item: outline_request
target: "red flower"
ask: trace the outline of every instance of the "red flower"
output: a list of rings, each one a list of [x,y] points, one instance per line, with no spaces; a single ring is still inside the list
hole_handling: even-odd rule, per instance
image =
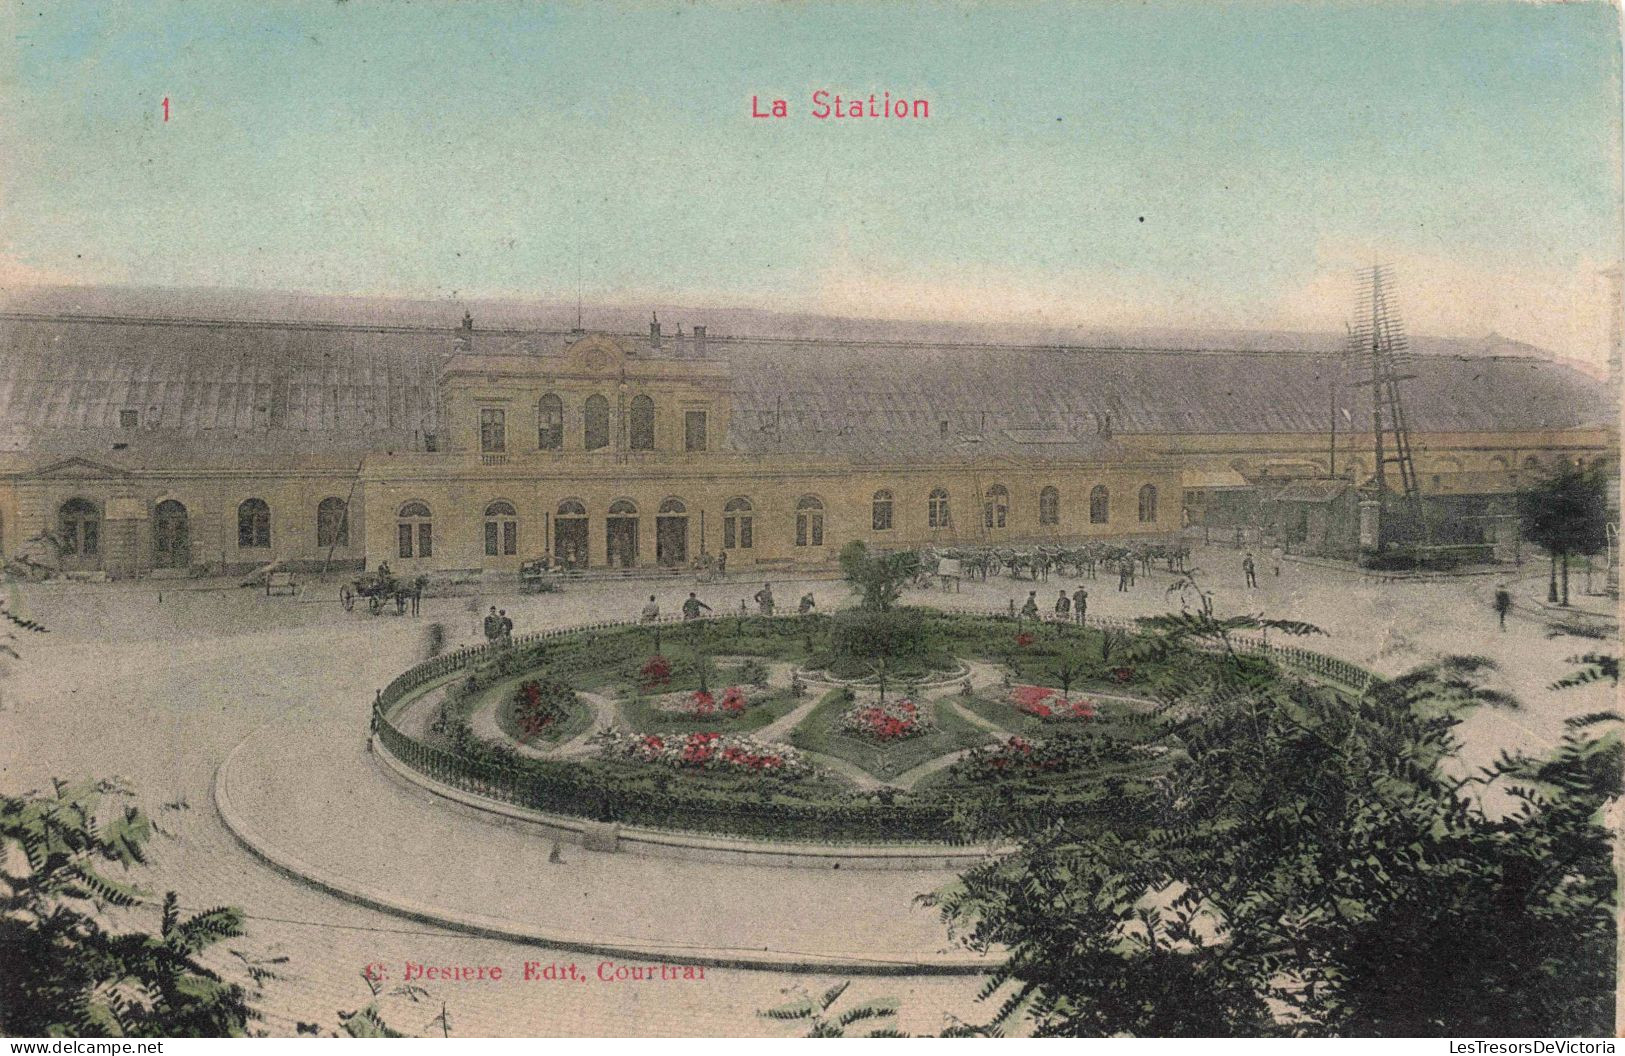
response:
[[[671,667],[669,661],[663,656],[657,654],[649,658],[640,670],[640,681],[645,688],[669,685],[671,677]]]
[[[1016,635],[1015,641],[1018,646],[1025,647],[1032,645],[1036,639],[1033,634],[1027,632],[1023,632]]]

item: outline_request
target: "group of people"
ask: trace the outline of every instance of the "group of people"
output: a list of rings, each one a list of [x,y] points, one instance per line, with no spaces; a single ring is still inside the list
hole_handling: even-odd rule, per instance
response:
[[[698,599],[696,592],[690,592],[681,607],[683,620],[699,619],[702,613],[709,613],[714,611],[709,605]],[[774,616],[776,604],[770,581],[764,584],[762,589],[756,592],[753,599],[761,616]],[[656,594],[650,595],[641,612],[641,620],[646,623],[659,622],[661,612]],[[799,598],[797,612],[802,615],[810,614],[817,606],[812,592],[808,591]],[[740,614],[746,614],[749,610],[747,600],[740,599]]]
[[[1053,607],[1054,619],[1058,622],[1074,621],[1080,624],[1086,622],[1089,595],[1087,589],[1080,584],[1070,596],[1064,589],[1060,590]],[[1036,621],[1041,617],[1037,596],[1037,590],[1029,591],[1028,597],[1020,612],[1021,618],[1029,618]]]
[[[1257,588],[1257,570],[1255,558],[1252,552],[1248,551],[1243,558],[1242,565],[1245,586],[1249,588]],[[1277,544],[1270,553],[1273,575],[1278,578],[1281,574],[1284,557],[1284,549]]]
[[[514,626],[513,620],[507,616],[505,610],[499,610],[493,605],[483,621],[484,635],[488,643],[505,645],[511,643]]]

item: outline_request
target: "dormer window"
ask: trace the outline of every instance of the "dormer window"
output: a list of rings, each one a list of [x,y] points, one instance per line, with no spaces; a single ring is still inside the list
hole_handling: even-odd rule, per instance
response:
[[[120,428],[128,430],[139,428],[139,411],[132,409],[124,409],[119,412],[119,422]]]

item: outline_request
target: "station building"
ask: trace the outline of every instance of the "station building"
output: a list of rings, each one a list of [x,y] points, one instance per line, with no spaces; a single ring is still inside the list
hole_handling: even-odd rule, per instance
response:
[[[826,568],[849,539],[879,547],[1074,544],[1088,539],[1158,540],[1258,523],[1263,505],[1278,497],[1304,502],[1303,533],[1310,533],[1318,495],[1346,496],[1374,470],[1351,365],[1335,354],[1294,351],[1036,347],[717,337],[698,325],[687,334],[569,332],[427,327],[14,314],[0,316],[0,555],[94,577],[238,572],[276,562],[295,569],[368,567],[386,559],[397,572],[508,571],[539,555],[579,569],[681,568],[725,552],[730,573]],[[1416,355],[1404,389],[1423,494],[1452,497],[1465,526],[1553,462],[1616,456],[1609,387],[1578,370],[1532,355]]]

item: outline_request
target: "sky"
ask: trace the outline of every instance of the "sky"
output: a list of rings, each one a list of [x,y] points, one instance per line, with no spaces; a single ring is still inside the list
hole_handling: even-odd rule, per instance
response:
[[[420,297],[522,297],[681,303],[1061,325],[1340,328],[1353,300],[1352,269],[1377,259],[1394,266],[1407,323],[1415,331],[1479,337],[1492,331],[1597,363],[1605,358],[1621,256],[1620,40],[1611,4],[1451,3],[1081,2],[716,4],[467,2],[42,2],[5,4],[0,33],[0,286],[89,283],[256,288]],[[926,98],[928,120],[815,120],[810,94]],[[753,119],[751,96],[788,102],[786,120]]]

